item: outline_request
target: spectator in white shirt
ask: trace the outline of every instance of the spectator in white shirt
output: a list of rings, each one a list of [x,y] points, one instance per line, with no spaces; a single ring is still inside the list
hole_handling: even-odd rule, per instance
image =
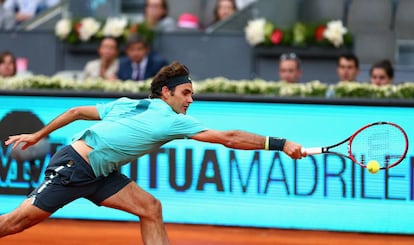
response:
[[[84,79],[91,78],[101,78],[107,80],[112,80],[116,79],[116,74],[118,70],[119,64],[118,56],[119,52],[119,47],[118,42],[115,38],[111,37],[105,37],[101,42],[98,50],[99,58],[88,62],[87,63],[84,68]]]

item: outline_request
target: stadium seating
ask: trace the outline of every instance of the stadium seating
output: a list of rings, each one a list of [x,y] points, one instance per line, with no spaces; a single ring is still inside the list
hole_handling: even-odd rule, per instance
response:
[[[306,22],[315,22],[333,20],[340,20],[344,21],[345,7],[345,0],[301,0],[299,7],[299,20]]]
[[[382,59],[388,59],[393,62],[395,61],[395,50],[396,44],[395,33],[389,29],[388,31],[378,32],[368,31],[355,35],[354,51],[360,59],[360,63],[367,64],[371,64],[378,61]]]
[[[348,14],[347,19],[347,25],[351,32],[356,34],[367,31],[386,31],[391,30],[392,22],[392,0],[352,0],[349,6]]]
[[[414,10],[414,1],[412,0],[399,0],[396,7],[394,25],[394,29],[396,33],[397,39],[409,39],[414,40],[414,26],[413,28],[414,20],[413,16]]]
[[[258,16],[264,17],[273,23],[276,23],[280,27],[289,27],[293,25],[297,20],[297,16],[298,2],[296,1],[274,0],[270,1],[262,0],[258,0],[255,4],[256,11]]]

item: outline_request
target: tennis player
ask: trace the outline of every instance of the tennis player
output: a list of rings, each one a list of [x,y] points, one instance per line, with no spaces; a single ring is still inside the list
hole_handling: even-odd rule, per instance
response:
[[[118,171],[121,166],[153,150],[174,139],[190,138],[198,141],[216,143],[235,149],[255,150],[262,149],[282,151],[295,160],[306,155],[301,152],[301,145],[282,138],[262,136],[238,130],[220,131],[209,129],[186,113],[193,100],[193,89],[188,69],[177,61],[162,68],[152,81],[150,98],[139,100],[121,98],[109,103],[92,106],[83,106],[70,109],[57,117],[36,133],[11,136],[5,143],[14,147],[20,144],[25,148],[34,144],[52,132],[76,120],[98,120],[96,124],[75,135],[71,144],[62,148],[51,159],[46,169],[44,182],[36,188],[20,206],[11,212],[0,216],[0,237],[20,232],[44,220],[57,210],[76,199],[83,197],[96,204],[125,211],[139,217],[144,244],[169,244],[162,217],[161,202],[141,188],[134,182]]]

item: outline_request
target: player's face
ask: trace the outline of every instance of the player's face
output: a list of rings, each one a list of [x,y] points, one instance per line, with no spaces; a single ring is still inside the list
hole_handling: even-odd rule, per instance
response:
[[[193,93],[194,93],[192,84],[190,83],[187,83],[176,86],[174,91],[169,90],[167,94],[166,92],[166,101],[172,108],[176,113],[179,113],[186,114],[187,111],[190,105],[193,101]]]
[[[349,60],[344,58],[340,58],[339,63],[337,68],[338,78],[339,76],[339,81],[356,81],[356,78],[359,72],[359,70],[356,66],[355,62],[353,60]]]

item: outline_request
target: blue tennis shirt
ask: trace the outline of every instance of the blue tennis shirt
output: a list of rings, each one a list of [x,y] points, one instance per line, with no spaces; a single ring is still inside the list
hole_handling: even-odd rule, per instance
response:
[[[81,139],[88,145],[94,149],[88,155],[90,163],[96,176],[106,176],[110,173],[116,170],[121,166],[132,161],[141,156],[146,154],[168,142],[175,139],[179,139],[188,138],[202,131],[207,130],[207,128],[194,118],[190,116],[182,114],[177,114],[167,103],[160,99],[148,99],[136,100],[123,97],[112,102],[103,104],[98,104],[97,107],[101,120],[96,124],[73,136],[74,141]]]

